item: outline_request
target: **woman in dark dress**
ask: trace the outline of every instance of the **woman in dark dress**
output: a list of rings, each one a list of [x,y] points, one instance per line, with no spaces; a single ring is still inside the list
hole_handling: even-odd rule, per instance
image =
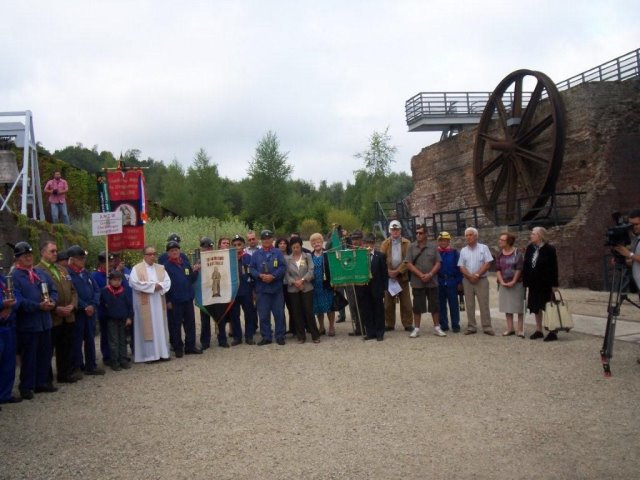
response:
[[[542,317],[545,306],[553,297],[558,285],[558,268],[557,257],[555,248],[547,243],[547,230],[542,227],[533,227],[530,236],[531,243],[526,247],[523,270],[523,282],[528,291],[527,300],[527,307],[535,316],[536,330],[529,339],[543,338]],[[544,341],[557,341],[557,331],[550,331]]]

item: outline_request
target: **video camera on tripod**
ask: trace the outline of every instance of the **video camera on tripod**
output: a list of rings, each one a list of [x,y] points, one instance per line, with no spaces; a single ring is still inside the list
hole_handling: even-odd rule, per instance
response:
[[[605,234],[605,246],[614,247],[621,245],[626,246],[631,243],[630,233],[633,226],[626,217],[622,216],[620,212],[615,212],[611,215],[614,221],[614,226],[608,228]]]

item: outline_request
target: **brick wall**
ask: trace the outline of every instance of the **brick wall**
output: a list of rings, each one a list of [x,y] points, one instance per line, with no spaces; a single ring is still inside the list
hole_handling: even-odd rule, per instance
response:
[[[551,242],[558,248],[561,286],[601,288],[604,283],[603,257],[609,251],[603,247],[604,232],[612,223],[610,215],[614,211],[627,212],[634,208],[640,208],[640,81],[636,80],[622,82],[598,82],[583,84],[561,93],[566,111],[566,136],[564,160],[556,188],[557,192],[585,192],[580,205],[568,224],[550,229]],[[409,199],[412,213],[420,218],[430,217],[436,212],[475,206],[479,204],[474,191],[473,160],[473,149],[476,133],[474,128],[423,149],[410,163],[415,187]],[[481,240],[495,249],[499,231],[508,230],[506,226],[496,225],[487,219],[480,230]],[[527,232],[521,232],[518,239],[518,246],[525,247],[528,236]],[[466,225],[473,225],[473,218],[466,218]]]

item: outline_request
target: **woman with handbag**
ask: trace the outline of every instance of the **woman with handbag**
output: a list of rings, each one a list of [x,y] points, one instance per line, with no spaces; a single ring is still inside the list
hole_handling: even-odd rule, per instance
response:
[[[320,343],[320,337],[313,312],[313,296],[314,264],[311,255],[302,251],[302,240],[298,237],[293,237],[290,242],[291,254],[287,260],[287,268],[285,276],[288,288],[288,294],[291,306],[290,319],[295,327],[295,333],[298,339],[298,343],[305,343],[306,339],[306,331],[310,331],[313,343]]]
[[[311,255],[314,268],[313,313],[317,316],[320,335],[325,334],[324,319],[326,313],[329,323],[328,336],[335,336],[335,313],[331,309],[334,293],[330,283],[330,275],[327,257],[323,250],[324,239],[321,233],[315,233],[310,236],[310,241],[313,251]]]
[[[530,236],[530,243],[525,251],[523,271],[523,285],[528,290],[527,303],[528,310],[535,315],[536,331],[529,337],[533,340],[544,337],[542,324],[543,314],[546,304],[552,300],[555,292],[558,288],[558,267],[556,251],[554,247],[547,243],[547,230],[542,227],[533,227]],[[549,332],[544,341],[557,341],[557,330]]]
[[[499,311],[505,314],[506,318],[507,328],[503,335],[506,336],[516,335],[521,338],[525,338],[524,331],[524,309],[525,291],[522,281],[522,272],[524,259],[522,254],[514,246],[516,236],[508,232],[502,232],[498,238],[500,252],[496,260],[496,273],[498,285],[499,303]],[[514,314],[518,315],[517,331],[514,329],[513,320]]]

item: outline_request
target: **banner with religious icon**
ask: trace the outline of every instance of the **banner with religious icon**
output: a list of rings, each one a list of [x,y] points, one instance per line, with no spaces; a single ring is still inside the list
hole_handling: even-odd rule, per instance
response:
[[[200,251],[200,274],[195,285],[196,305],[203,306],[222,303],[228,303],[234,300],[238,291],[239,283],[238,263],[236,249],[227,249],[223,250]]]
[[[122,234],[108,235],[108,250],[113,251],[120,251],[126,249],[135,249],[140,250],[144,247],[145,241],[144,224],[147,219],[146,204],[145,179],[141,170],[124,170],[118,169],[101,174],[97,179],[98,195],[101,211],[122,212]]]

